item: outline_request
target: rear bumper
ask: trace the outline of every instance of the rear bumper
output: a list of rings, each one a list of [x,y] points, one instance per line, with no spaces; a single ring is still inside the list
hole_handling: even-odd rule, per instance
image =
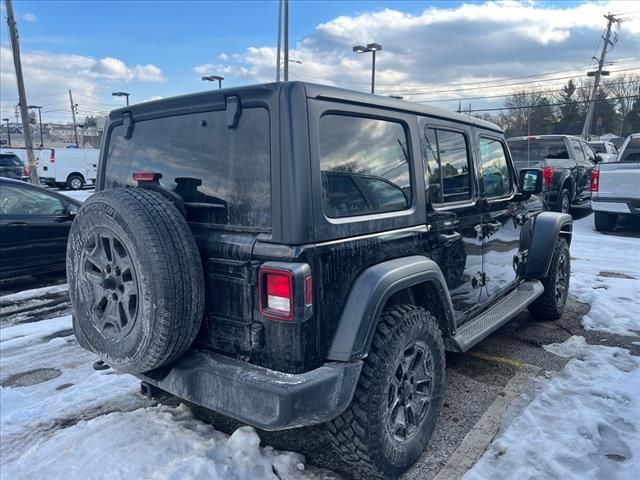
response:
[[[595,211],[640,215],[640,200],[632,199],[605,199],[601,198],[597,200],[592,200],[592,209]]]
[[[218,354],[201,350],[192,350],[168,368],[136,375],[141,380],[185,400],[231,417],[264,430],[279,430],[321,423],[331,420],[344,412],[352,400],[362,367],[362,362],[328,363],[314,370],[301,374],[288,374],[256,366]]]

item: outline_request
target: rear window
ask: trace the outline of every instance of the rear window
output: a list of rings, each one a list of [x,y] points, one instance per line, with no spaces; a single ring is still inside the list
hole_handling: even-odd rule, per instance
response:
[[[620,156],[619,161],[626,162],[640,162],[640,138],[632,138],[628,143],[624,149]]]
[[[607,153],[606,149],[604,144],[600,143],[589,143],[589,144],[595,153]]]
[[[4,167],[21,166],[22,166],[22,162],[18,156],[11,154],[0,154],[0,166]]]
[[[108,145],[104,189],[136,186],[133,176],[133,172],[156,172],[162,174],[160,185],[179,194],[185,201],[189,220],[196,222],[267,229],[271,226],[270,141],[269,112],[264,108],[244,108],[236,129],[227,128],[227,111],[206,112],[135,122],[131,139],[124,138],[122,125],[113,129]]]
[[[508,144],[513,160],[518,163],[524,163],[541,162],[547,159],[570,159],[566,144],[563,139],[532,139],[530,140],[509,140]]]

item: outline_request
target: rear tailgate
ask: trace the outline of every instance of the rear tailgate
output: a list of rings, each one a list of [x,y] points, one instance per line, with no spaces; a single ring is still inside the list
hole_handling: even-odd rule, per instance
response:
[[[598,168],[600,172],[599,179],[598,191],[593,193],[594,199],[600,201],[612,199],[640,199],[640,162],[613,162],[609,163],[601,163]]]

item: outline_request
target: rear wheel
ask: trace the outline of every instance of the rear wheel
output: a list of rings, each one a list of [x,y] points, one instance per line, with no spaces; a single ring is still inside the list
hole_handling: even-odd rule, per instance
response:
[[[329,435],[334,446],[345,461],[365,468],[371,476],[378,478],[396,478],[419,458],[431,438],[441,404],[445,378],[445,366],[444,349],[440,332],[432,313],[410,304],[386,308],[379,323],[369,354],[366,358],[353,401],[347,411],[328,424]]]
[[[614,230],[617,220],[618,215],[614,213],[610,213],[606,212],[596,211],[594,214],[594,225],[596,230],[599,231],[609,232]]]
[[[552,259],[548,274],[542,281],[544,288],[544,293],[533,302],[529,307],[531,314],[540,319],[545,320],[555,320],[560,317],[566,304],[570,282],[570,254],[568,244],[565,238],[559,237],[556,242]]]
[[[563,188],[558,199],[555,210],[561,213],[569,213],[571,207],[571,203],[570,192],[567,188]]]
[[[72,174],[68,176],[67,183],[66,182],[67,188],[68,188],[72,190],[79,190],[83,188],[85,183],[84,178],[79,174]]]

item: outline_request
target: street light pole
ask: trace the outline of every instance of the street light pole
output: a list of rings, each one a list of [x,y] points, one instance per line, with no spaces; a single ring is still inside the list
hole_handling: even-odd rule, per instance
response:
[[[120,97],[124,96],[126,99],[126,106],[129,106],[129,97],[130,93],[121,91],[117,92],[113,92],[112,95],[113,96]]]
[[[8,146],[11,147],[10,127],[9,122],[9,118],[8,118],[1,119],[7,123],[7,136]]]
[[[372,65],[371,88],[371,93],[374,94],[375,92],[375,74],[376,56],[376,52],[382,50],[382,45],[375,43],[370,43],[365,46],[359,45],[354,46],[352,50],[356,53],[365,53],[372,52]]]
[[[212,76],[203,76],[201,79],[204,81],[218,81],[219,89],[223,88],[222,87],[222,82],[224,79],[224,77],[215,75],[210,75]]]
[[[44,147],[43,140],[43,136],[42,121],[41,114],[42,106],[29,105],[27,108],[30,109],[38,109],[39,126],[41,143],[40,141],[40,147]]]

